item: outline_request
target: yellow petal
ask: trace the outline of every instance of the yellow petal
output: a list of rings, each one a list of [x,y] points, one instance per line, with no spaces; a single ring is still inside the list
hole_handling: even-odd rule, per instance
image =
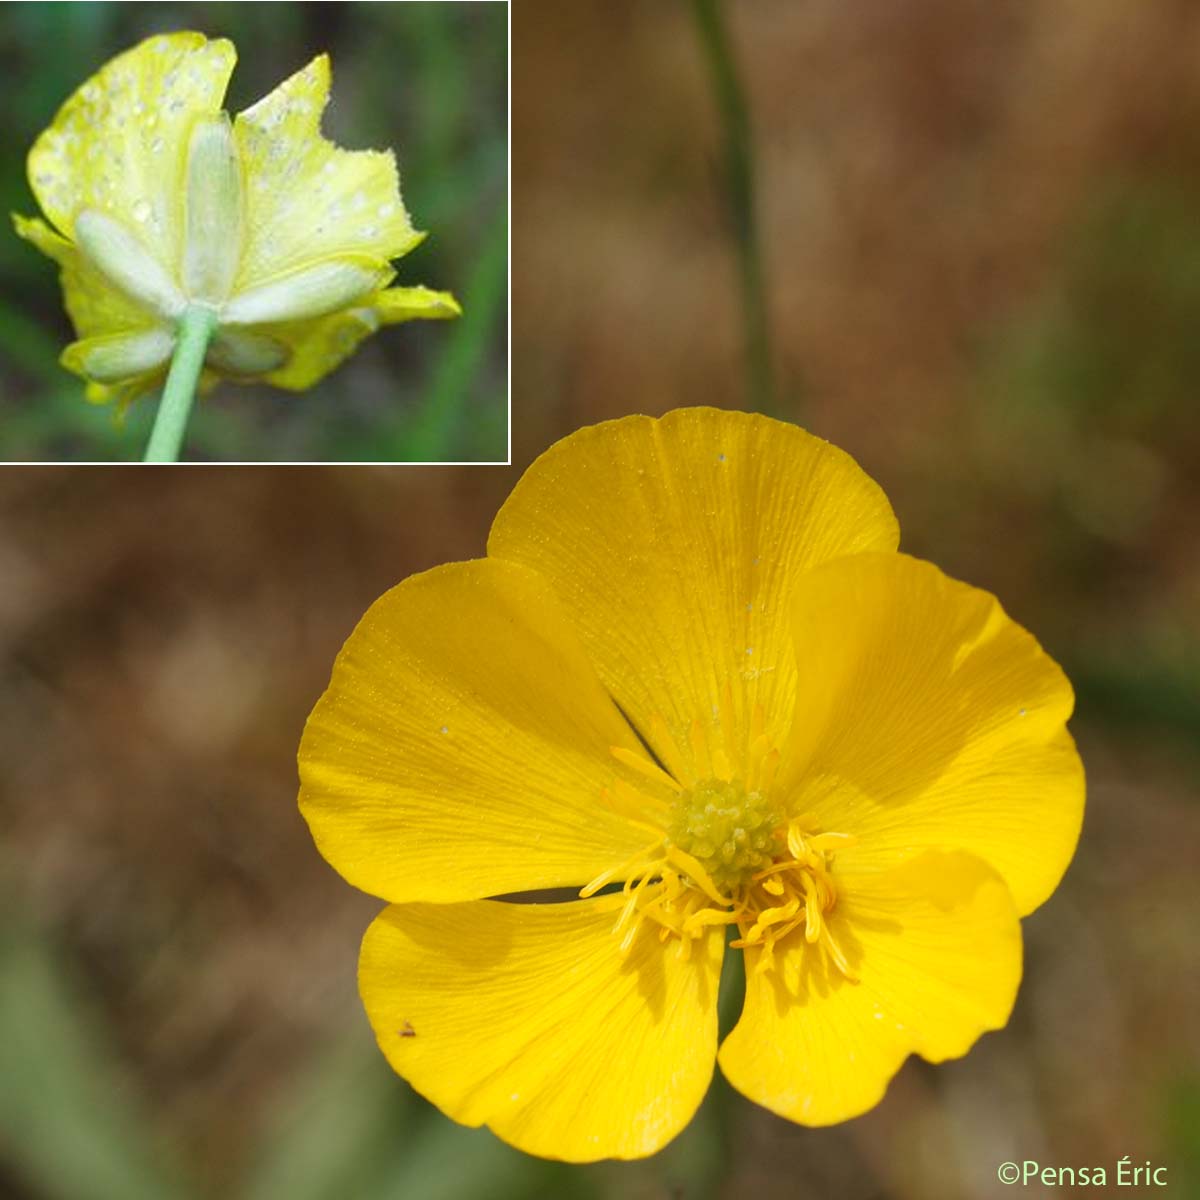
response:
[[[266,376],[270,384],[291,390],[305,390],[334,369],[352,353],[362,341],[381,326],[416,319],[446,319],[458,316],[462,310],[450,294],[421,287],[394,287],[379,292],[352,307],[311,320],[290,322],[263,327],[270,337],[288,348],[288,356],[284,364]]]
[[[989,594],[948,578],[932,565],[903,555],[863,555],[826,565],[805,577],[793,605],[799,678],[794,730],[786,751],[780,786],[798,811],[813,811],[822,828],[855,834],[858,844],[839,855],[839,861],[882,869],[923,848],[967,849],[992,865],[1006,881],[1022,914],[1030,912],[1054,890],[1073,853],[1082,820],[1084,793],[1083,769],[1064,725],[1074,706],[1071,687],[1060,669]]]
[[[322,54],[236,118],[233,133],[240,146],[247,179],[247,243],[234,291],[244,290],[315,260],[352,254],[366,255],[381,263],[404,254],[420,240],[401,201],[395,161],[391,152],[341,150],[320,135],[320,117],[329,98],[330,70],[328,57]]]
[[[898,535],[895,519],[882,491],[845,453],[793,426],[748,413],[683,408],[658,419],[630,417],[584,429],[553,446],[530,467],[494,520],[488,555],[533,567],[553,584],[605,685],[665,763],[684,781],[712,774],[715,747],[729,758],[736,773],[754,735],[756,706],[761,706],[767,736],[782,737],[788,727],[796,676],[788,608],[790,593],[802,571],[835,555],[895,547]]]
[[[746,1096],[782,1116],[807,1125],[826,1125],[851,1118],[874,1106],[909,1052],[937,1061],[965,1054],[981,1033],[1005,1025],[1021,978],[1021,930],[1009,891],[996,874],[971,855],[927,852],[887,872],[837,875],[838,905],[826,917],[830,929],[861,981],[850,983],[817,947],[807,944],[799,931],[775,947],[772,967],[758,971],[761,950],[747,949],[747,998],[741,1019],[720,1049],[719,1063],[728,1081]]]
[[[63,104],[52,124],[37,140],[28,159],[29,182],[43,210],[60,232],[73,237],[75,217],[85,208],[102,212],[141,237],[167,269],[175,271],[181,261],[183,213],[182,175],[189,131],[196,115],[218,113],[237,56],[231,43],[222,39],[209,42],[200,34],[183,32],[152,37],[107,63]]]
[[[602,806],[602,795],[620,768],[609,748],[637,744],[599,683],[548,588],[534,574],[513,565],[484,560],[449,564],[407,579],[371,606],[335,663],[331,684],[308,721],[300,750],[301,806],[321,853],[353,884],[388,900],[472,900],[523,889],[583,885],[606,869],[625,862],[648,843],[647,832]]]
[[[485,901],[451,905],[395,905],[385,910],[369,929],[362,944],[359,989],[379,1044],[394,1069],[445,1113],[466,1126],[487,1125],[496,1135],[527,1153],[575,1162],[642,1157],[656,1152],[688,1123],[707,1089],[713,1069],[717,1037],[716,1000],[724,933],[716,929],[695,942],[686,960],[646,928],[623,959],[613,932],[612,897],[564,904],[529,906]]]

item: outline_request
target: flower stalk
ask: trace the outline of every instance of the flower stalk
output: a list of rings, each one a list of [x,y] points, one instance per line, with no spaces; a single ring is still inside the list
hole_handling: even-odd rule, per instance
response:
[[[216,310],[206,304],[192,304],[185,309],[179,321],[177,343],[143,461],[149,463],[170,463],[178,460],[209,343],[217,327],[218,319]]]
[[[737,254],[742,297],[743,331],[748,407],[770,416],[776,412],[765,275],[757,219],[754,150],[749,110],[737,66],[721,0],[692,0],[693,19],[706,61],[725,139],[725,183]]]

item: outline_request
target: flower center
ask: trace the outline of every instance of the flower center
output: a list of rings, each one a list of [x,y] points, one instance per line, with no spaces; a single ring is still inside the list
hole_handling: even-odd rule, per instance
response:
[[[675,804],[668,836],[671,843],[697,860],[720,892],[731,895],[744,892],[754,873],[772,864],[774,853],[782,847],[778,832],[784,822],[779,811],[763,792],[746,790],[739,780],[708,779],[681,793]]]
[[[677,791],[666,834],[625,864],[601,874],[580,891],[587,898],[615,879],[624,878],[621,896],[612,898],[620,913],[613,929],[625,954],[647,921],[658,926],[660,941],[676,938],[680,955],[688,956],[691,943],[714,925],[737,925],[740,936],[730,946],[756,950],[758,971],[772,966],[776,945],[793,934],[824,953],[834,968],[852,982],[857,978],[825,917],[838,902],[832,866],[836,851],[853,846],[857,839],[847,834],[821,831],[812,814],[788,818],[766,789],[748,789],[736,779],[711,778]]]

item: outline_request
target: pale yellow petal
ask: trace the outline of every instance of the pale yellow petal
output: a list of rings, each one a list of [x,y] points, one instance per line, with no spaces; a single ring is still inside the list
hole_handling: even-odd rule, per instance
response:
[[[36,141],[27,161],[30,184],[44,212],[61,232],[72,237],[76,215],[91,208],[127,225],[170,272],[178,270],[182,249],[184,157],[191,125],[197,115],[218,113],[237,56],[231,43],[223,39],[209,42],[199,33],[184,32],[154,36],[108,62],[64,103],[50,127]]]
[[[352,355],[360,343],[379,328],[380,322],[371,307],[362,305],[310,320],[257,327],[257,331],[265,334],[286,348],[287,356],[282,364],[264,377],[274,386],[293,391],[302,391],[311,387]]]
[[[105,384],[91,380],[87,382],[84,395],[87,402],[96,405],[113,405],[119,418],[133,403],[151,393],[159,391],[165,382],[166,368],[122,380],[115,384]]]
[[[533,573],[512,564],[481,560],[449,564],[405,580],[373,605],[338,656],[330,686],[308,721],[300,750],[301,806],[320,850],[351,883],[388,900],[452,901],[562,885],[581,887],[602,871],[628,861],[652,836],[605,806],[602,797],[620,769],[609,747],[636,748],[634,737],[605,693],[548,588]]]
[[[103,384],[113,384],[151,373],[166,365],[174,350],[175,338],[167,329],[157,328],[81,340],[68,345],[61,357],[61,362],[70,370],[90,380]]]
[[[931,846],[967,850],[991,864],[1007,882],[1023,915],[1052,893],[1072,856],[1081,825],[1084,799],[1083,769],[1065,725],[1074,705],[1070,683],[1031,635],[1006,616],[994,596],[944,576],[934,565],[902,555],[863,555],[822,566],[803,579],[793,606],[799,678],[794,730],[786,750],[780,785],[797,812],[813,811],[824,828],[854,834],[859,840],[843,861],[880,869]]]
[[[388,283],[394,274],[388,266],[380,267],[376,260],[363,255],[345,255],[338,258],[313,260],[301,267],[263,281],[236,294],[221,309],[222,323],[236,326],[271,324],[310,320],[366,302],[375,291]]]
[[[418,319],[447,319],[459,316],[461,309],[451,294],[422,287],[392,287],[375,294],[349,308],[313,320],[289,322],[260,327],[260,331],[288,349],[286,362],[265,377],[274,386],[293,390],[307,389],[341,364],[363,340],[383,326]]]
[[[488,555],[532,567],[552,583],[606,686],[664,762],[684,781],[711,774],[714,748],[725,754],[736,773],[756,735],[755,709],[759,707],[766,736],[780,739],[789,727],[796,676],[789,607],[792,590],[805,570],[835,555],[896,547],[896,520],[880,488],[842,451],[790,424],[747,413],[683,408],[656,420],[637,416],[586,428],[557,443],[530,467],[498,514],[489,539]]]
[[[726,1078],[747,1097],[786,1118],[808,1125],[827,1125],[859,1115],[880,1101],[890,1079],[910,1052],[934,1061],[963,1055],[983,1032],[1003,1027],[1010,1014],[1021,976],[1021,933],[1012,899],[1002,880],[981,861],[969,855],[927,852],[887,872],[836,873],[839,894],[836,908],[826,917],[831,931],[860,980],[852,983],[799,930],[775,948],[773,966],[758,971],[761,950],[747,950],[747,994],[742,1018],[721,1047],[719,1061]]]
[[[397,171],[392,151],[342,151],[320,134],[320,121],[329,97],[330,67],[327,55],[321,55],[235,119],[234,134],[240,146],[247,179],[247,243],[234,291],[242,291],[315,260],[351,254],[367,255],[382,263],[406,253],[420,240],[401,201]]]
[[[450,319],[461,316],[462,310],[458,302],[449,292],[434,290],[420,285],[408,287],[391,287],[377,294],[373,299],[372,306],[381,323],[387,325],[418,319]]]
[[[623,959],[614,934],[611,898],[552,905],[515,905],[484,901],[451,905],[393,905],[372,924],[363,942],[359,975],[360,991],[379,1044],[395,1070],[448,1115],[467,1126],[487,1125],[496,1135],[527,1153],[574,1162],[645,1157],[661,1148],[688,1123],[706,1092],[713,1071],[717,1032],[716,999],[723,943],[720,929],[693,943],[687,960],[645,928]]]
[[[29,242],[45,255],[61,265],[74,260],[75,250],[70,240],[63,237],[39,218],[28,218],[14,212],[11,216],[15,231],[19,237]]]
[[[187,302],[174,277],[126,225],[88,207],[78,214],[75,221],[76,246],[83,261],[98,272],[106,284],[123,295],[131,304],[146,313],[147,319],[174,323],[182,314]]]
[[[61,360],[68,369],[78,374],[85,374],[76,348],[95,339],[116,339],[147,334],[150,330],[148,314],[119,292],[81,255],[73,244],[56,234],[42,221],[14,216],[16,232],[58,263],[67,311],[81,340],[66,347]],[[135,398],[159,386],[165,372],[156,370],[125,380],[117,387],[91,379],[86,392],[87,401],[96,404],[116,403],[122,409]]]
[[[283,365],[288,359],[289,353],[285,345],[278,340],[255,332],[231,329],[219,329],[208,349],[205,363],[212,369],[234,376],[253,377],[263,375]]]

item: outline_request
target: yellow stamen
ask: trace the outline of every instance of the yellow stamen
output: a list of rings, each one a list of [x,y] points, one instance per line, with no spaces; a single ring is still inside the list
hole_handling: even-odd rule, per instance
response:
[[[699,929],[715,925],[723,925],[737,923],[738,915],[732,912],[708,908],[698,910],[689,916],[682,926],[684,934],[690,934]]]
[[[681,785],[657,765],[642,755],[622,747],[612,746],[609,753],[620,762],[655,782],[665,786],[677,794],[683,790]]]
[[[701,777],[713,775],[713,766],[708,751],[708,746],[702,725],[698,719],[694,719],[689,728],[689,743],[695,765],[696,774]]]
[[[600,799],[605,806],[631,823],[659,834],[670,815],[668,807],[662,800],[637,790],[624,780],[616,779],[611,786],[601,790]]]
[[[732,778],[733,772],[730,760],[726,753],[720,746],[712,747],[711,756],[714,777],[727,783]]]
[[[779,748],[773,748],[766,755],[763,760],[758,781],[759,790],[768,791],[775,781],[781,757]]]
[[[827,923],[823,932],[822,943],[840,972],[852,983],[859,983],[859,976],[851,968],[842,950],[834,938]]]
[[[849,981],[857,981],[845,952],[833,934],[828,917],[838,901],[833,871],[833,855],[857,844],[854,835],[825,830],[814,812],[790,816],[768,790],[781,758],[764,733],[765,714],[756,707],[747,729],[737,726],[734,693],[725,688],[713,722],[692,721],[687,734],[692,767],[703,775],[694,780],[661,718],[651,718],[651,733],[666,762],[682,764],[681,785],[648,757],[625,747],[611,746],[612,757],[673,797],[669,803],[621,779],[605,790],[605,804],[656,833],[656,840],[619,865],[606,869],[581,890],[581,897],[592,896],[610,882],[622,881],[621,895],[611,897],[620,954],[627,954],[646,924],[656,925],[659,942],[677,941],[676,953],[685,960],[691,953],[691,942],[722,926],[737,925],[739,935],[730,946],[755,950],[755,970],[773,970],[778,946],[803,931],[790,945],[794,951],[809,945]],[[750,785],[734,774],[731,759],[749,767]],[[745,739],[739,752],[735,742],[740,727]]]
[[[672,734],[664,717],[658,713],[653,713],[650,719],[650,743],[669,770],[673,770],[677,772],[682,759],[678,744]]]
[[[805,908],[805,939],[811,944],[817,940],[821,931],[821,919],[820,900],[817,893],[817,886],[811,874],[807,872],[803,876],[803,883],[806,901]]]
[[[799,860],[804,858],[806,848],[802,832],[797,822],[793,821],[789,824],[787,834],[787,847],[793,858]]]
[[[681,868],[706,895],[720,905],[731,903],[729,898],[721,894],[706,871],[696,858],[675,846],[669,846],[667,850],[667,859]]]
[[[762,910],[758,915],[757,924],[764,929],[768,926],[785,922],[795,916],[800,907],[799,897],[794,897],[785,904],[772,908]]]
[[[750,731],[750,736],[752,745],[757,743],[761,740],[766,741],[765,736],[766,714],[763,705],[756,703],[752,711]]]
[[[858,844],[858,839],[855,835],[831,832],[816,835],[806,840],[811,851],[829,852],[851,848]]]
[[[589,898],[609,883],[634,871],[635,867],[648,861],[658,848],[656,843],[640,851],[624,862],[601,873],[580,890],[580,898]]]

